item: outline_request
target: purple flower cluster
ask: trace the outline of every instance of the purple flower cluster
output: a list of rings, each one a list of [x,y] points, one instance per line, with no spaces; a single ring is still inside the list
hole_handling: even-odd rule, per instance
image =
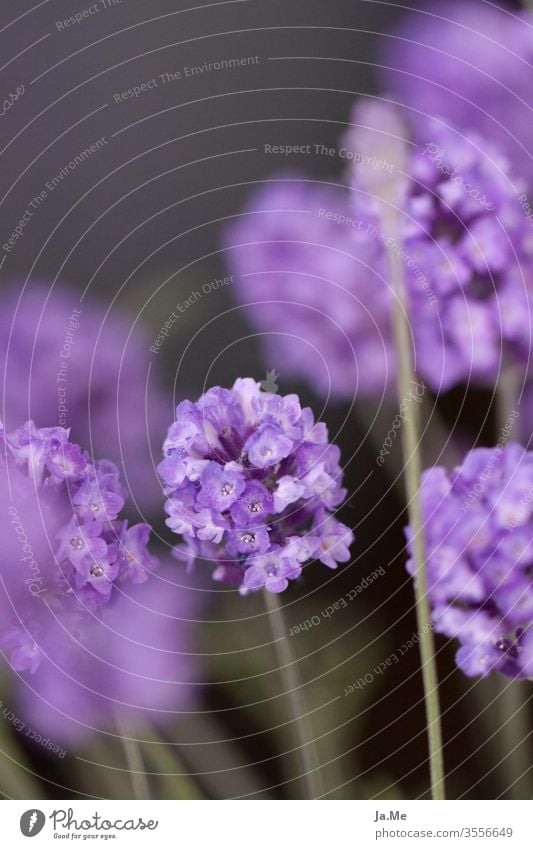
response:
[[[22,293],[20,283],[4,290],[0,330],[0,365],[2,372],[3,407],[0,415],[8,432],[29,419],[70,428],[73,438],[95,455],[106,456],[120,467],[121,477],[139,508],[144,511],[155,511],[160,503],[161,489],[151,457],[158,455],[168,419],[169,407],[156,364],[150,369],[149,341],[140,324],[130,321],[125,312],[115,309],[108,311],[96,300],[87,295],[81,302],[75,291],[67,285],[32,279]]]
[[[2,510],[2,537],[6,542],[2,565],[3,592],[0,597],[0,613],[2,617],[1,645],[9,652],[12,667],[17,671],[36,671],[43,657],[42,645],[56,622],[60,621],[65,628],[78,630],[82,622],[98,616],[98,611],[111,600],[115,588],[127,582],[142,583],[158,563],[147,549],[150,527],[144,523],[131,527],[119,515],[124,505],[124,495],[116,465],[106,460],[92,462],[79,446],[69,441],[68,431],[60,427],[38,429],[31,421],[9,434],[0,430],[0,479]]]
[[[343,145],[355,163],[349,175],[351,191],[318,187],[293,176],[274,181],[253,198],[251,204],[225,238],[230,262],[239,278],[234,288],[256,327],[265,335],[270,361],[305,377],[321,390],[343,398],[362,393],[380,395],[391,389],[395,376],[395,359],[390,320],[393,298],[386,254],[394,252],[403,264],[408,292],[408,305],[418,373],[434,391],[446,390],[461,382],[487,386],[498,377],[502,355],[522,365],[528,363],[533,323],[531,284],[533,277],[533,231],[518,201],[525,185],[513,179],[506,158],[474,133],[460,133],[438,121],[426,119],[421,127],[409,128],[401,111],[384,103],[371,101],[356,105]],[[398,225],[395,237],[389,233],[383,221],[382,189],[397,182],[399,188],[392,204]],[[396,158],[399,145],[405,147],[405,171],[399,175]]]
[[[481,136],[497,142],[530,182],[533,175],[533,125],[531,121],[531,110],[533,106],[533,18],[530,11],[507,10],[491,3],[481,3],[470,0],[440,0],[408,15],[393,36],[384,39],[381,59],[383,86],[409,107],[412,120],[423,125],[425,115],[436,115],[461,128],[476,127]]]
[[[261,331],[269,362],[283,369],[285,374],[304,377],[323,394],[349,398],[355,393],[372,396],[394,381],[395,365],[388,326],[389,292],[383,282],[381,246],[366,233],[366,223],[358,222],[350,205],[350,194],[340,186],[316,184],[297,173],[284,175],[270,182],[255,195],[239,220],[226,232],[225,241],[229,262],[238,277],[234,288],[253,325]]]
[[[506,158],[474,132],[461,133],[437,120],[427,119],[405,143],[416,142],[406,157],[406,170],[398,198],[398,236],[391,246],[403,260],[408,288],[410,319],[414,335],[417,371],[434,390],[445,390],[458,383],[490,384],[497,378],[503,353],[523,365],[528,363],[533,327],[532,261],[533,257],[533,232],[517,199],[526,186],[513,178]],[[378,137],[386,151],[387,143],[382,137],[388,133],[395,114],[401,123],[402,113],[387,104],[371,102],[356,106],[351,118],[355,128],[345,135],[345,144],[356,151],[362,161],[371,161]],[[378,201],[368,191],[360,189],[359,165],[353,171],[354,207],[360,217],[373,222],[375,237],[385,242]],[[382,172],[374,163],[365,169],[376,170],[378,179]]]
[[[422,486],[429,597],[433,608],[433,621],[436,631],[461,641],[461,645],[456,658],[458,666],[469,676],[487,676],[493,669],[512,678],[533,676],[533,454],[517,444],[508,444],[503,447],[474,449],[467,454],[463,464],[448,475],[443,468],[433,468],[425,473]],[[407,567],[413,575],[412,560]]]
[[[203,557],[215,563],[214,580],[240,586],[241,593],[265,589],[275,593],[285,590],[289,582],[299,577],[305,564],[316,558],[332,569],[349,559],[353,532],[336,520],[332,512],[344,499],[346,492],[341,486],[340,451],[329,443],[326,425],[315,422],[310,408],[302,409],[296,395],[282,396],[263,391],[254,379],[238,379],[231,390],[213,387],[195,403],[187,401],[180,403],[164,444],[164,458],[159,467],[168,499],[166,503],[167,525],[186,540],[176,553],[181,558]]]

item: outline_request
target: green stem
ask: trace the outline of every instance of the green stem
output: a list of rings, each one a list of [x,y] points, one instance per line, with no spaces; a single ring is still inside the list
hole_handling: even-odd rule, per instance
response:
[[[13,799],[26,800],[43,799],[43,785],[39,784],[38,777],[33,774],[29,766],[25,764],[25,754],[23,748],[20,744],[20,739],[13,726],[0,716],[0,795]],[[0,687],[3,698],[10,695],[7,673],[2,670],[0,674]]]
[[[313,735],[302,690],[302,684],[297,663],[286,635],[286,628],[283,613],[278,596],[265,590],[263,594],[272,632],[279,665],[279,669],[290,705],[298,747],[298,755],[300,760],[303,784],[306,798],[311,799],[319,799],[323,792],[320,769],[313,739]]]
[[[531,760],[529,752],[529,745],[532,733],[527,708],[529,697],[527,683],[519,680],[511,682],[507,680],[502,683],[500,696],[496,702],[499,728],[506,772],[506,788],[511,798],[516,799],[532,799]]]
[[[427,589],[426,563],[420,483],[422,473],[418,411],[413,403],[402,427],[401,433],[408,516],[413,536],[412,549],[415,568],[415,599],[426,712],[432,798],[439,801],[445,798],[445,786],[440,709],[435,651]],[[412,354],[412,346],[407,315],[407,297],[402,260],[394,246],[401,244],[392,207],[387,207],[383,214],[383,219],[391,284],[394,298],[392,322],[397,364],[397,392],[399,405],[409,397],[416,382]]]
[[[490,684],[495,700],[495,720],[500,731],[497,739],[500,743],[502,764],[504,765],[506,788],[512,798],[519,799],[531,798],[531,782],[528,776],[531,768],[528,740],[531,732],[527,708],[529,698],[528,688],[525,682],[518,680],[511,682],[505,679],[502,681],[497,679]],[[518,369],[503,366],[495,396],[497,439],[502,440],[507,431],[518,421],[512,414],[516,417],[521,374]],[[512,432],[507,438],[513,440]]]
[[[137,740],[129,736],[131,732],[123,722],[121,717],[117,715],[116,722],[127,765],[127,770],[130,776],[134,798],[138,800],[146,800],[151,798],[150,792],[146,775],[145,765],[143,759],[140,745]]]
[[[520,371],[511,367],[502,367],[494,398],[495,404],[495,414],[497,431],[497,441],[513,439],[512,428],[517,424],[518,418],[517,402],[520,386]],[[511,431],[508,435],[504,436],[507,430]],[[519,436],[515,436],[514,439],[519,440]]]
[[[195,777],[191,775],[179,756],[179,748],[176,743],[169,744],[155,729],[142,734],[148,744],[145,748],[145,754],[146,760],[152,763],[157,771],[157,775],[168,791],[164,798],[179,800],[197,800],[206,798]]]

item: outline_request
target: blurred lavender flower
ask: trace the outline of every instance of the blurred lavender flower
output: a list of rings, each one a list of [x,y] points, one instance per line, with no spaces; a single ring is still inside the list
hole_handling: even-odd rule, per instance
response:
[[[493,669],[512,678],[533,676],[533,453],[514,443],[503,447],[474,449],[467,454],[463,464],[448,475],[443,468],[433,468],[425,473],[422,484],[429,596],[433,610],[433,622],[437,631],[462,642],[456,660],[465,675],[486,677]],[[413,573],[411,560],[407,568]]]
[[[462,129],[476,128],[480,136],[496,141],[530,183],[533,176],[533,124],[530,117],[533,104],[533,18],[528,11],[518,12],[500,8],[493,4],[459,0],[441,0],[409,15],[391,38],[384,39],[382,80],[386,91],[392,91],[403,103],[413,108],[409,117],[423,129],[426,115],[440,117]]]
[[[176,420],[170,428],[164,444],[164,459],[159,467],[167,495],[167,525],[185,539],[185,546],[178,547],[177,556],[191,563],[199,556],[215,562],[214,580],[240,586],[241,594],[265,588],[274,594],[285,590],[290,580],[298,578],[307,563],[316,558],[332,569],[349,559],[349,547],[353,540],[353,532],[334,518],[332,512],[344,499],[346,492],[341,486],[340,452],[336,446],[329,444],[326,425],[315,422],[310,408],[302,409],[296,395],[281,396],[261,391],[260,384],[251,379],[238,379],[232,389],[212,388],[195,403],[185,401],[177,406]]]
[[[403,113],[387,104],[371,100],[356,104],[342,147],[356,162],[350,173],[351,192],[317,188],[295,178],[276,181],[260,192],[225,239],[230,261],[239,277],[235,288],[255,327],[265,333],[270,361],[308,379],[312,385],[341,397],[351,397],[354,393],[379,395],[391,389],[396,374],[390,317],[393,296],[388,279],[388,254],[393,253],[403,262],[418,373],[434,391],[446,390],[461,382],[488,386],[498,378],[502,356],[525,367],[529,360],[533,322],[532,293],[533,231],[517,199],[525,185],[513,179],[503,155],[471,133],[462,135],[435,120],[426,120],[423,133],[412,138]],[[384,210],[394,215],[396,236],[392,236],[383,219]]]
[[[0,336],[0,365],[2,369],[3,403],[1,416],[8,431],[29,418],[71,428],[73,437],[95,454],[107,456],[120,466],[122,478],[141,510],[153,510],[162,495],[151,458],[151,450],[155,449],[157,456],[168,418],[167,402],[157,372],[152,368],[149,375],[149,342],[140,326],[115,313],[107,315],[104,306],[89,298],[79,302],[77,295],[67,286],[32,280],[22,295],[20,285],[15,285],[4,292]]]
[[[389,297],[384,282],[380,246],[368,236],[366,222],[359,222],[349,204],[349,193],[343,188],[314,184],[302,175],[282,175],[255,194],[239,220],[226,232],[225,241],[229,262],[238,277],[235,286],[237,296],[246,309],[252,325],[262,333],[268,361],[289,375],[302,376],[321,392],[343,398],[351,398],[355,390],[363,396],[382,392],[384,375],[387,383],[395,378],[395,363],[388,329]]]
[[[398,224],[397,239],[388,240],[387,249],[397,252],[404,264],[418,372],[434,391],[447,389],[463,381],[485,386],[498,378],[502,357],[528,366],[533,324],[532,264],[533,254],[533,231],[521,209],[518,196],[525,186],[514,178],[502,153],[473,132],[460,133],[436,120],[427,119],[410,139],[411,128],[404,124],[405,141],[411,146],[397,197],[391,201]],[[353,128],[344,136],[344,143],[358,155],[361,164],[352,169],[353,207],[359,216],[369,221],[372,237],[385,241],[379,199],[367,174],[377,171],[374,181],[379,181],[387,163],[387,144],[391,151],[391,165],[393,169],[403,113],[388,104],[371,100],[356,106],[352,115]]]
[[[0,428],[0,511],[3,546],[0,599],[0,646],[8,652],[13,670],[35,672],[59,632],[79,627],[97,617],[102,607],[110,602],[117,587],[126,582],[142,583],[158,564],[148,551],[149,526],[142,524],[130,528],[127,521],[118,518],[125,501],[117,468],[106,459],[93,463],[68,437],[68,431],[59,427],[38,429],[31,421],[9,435]]]
[[[70,618],[67,629],[54,620],[50,623],[45,636],[46,656],[35,674],[20,681],[17,687],[18,710],[26,723],[44,737],[58,743],[76,744],[95,730],[113,730],[116,714],[132,729],[173,722],[182,713],[193,709],[197,699],[196,692],[200,683],[198,667],[192,648],[191,620],[197,607],[196,594],[175,582],[176,568],[168,564],[162,566],[148,583],[128,588],[128,592],[117,592],[98,618]]]

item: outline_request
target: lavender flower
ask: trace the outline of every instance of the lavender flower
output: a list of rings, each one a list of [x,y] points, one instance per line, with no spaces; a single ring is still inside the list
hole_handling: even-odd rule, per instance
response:
[[[81,303],[74,291],[64,285],[32,280],[22,295],[20,283],[9,288],[3,294],[2,317],[0,323],[0,366],[2,370],[3,406],[0,415],[8,432],[28,418],[70,428],[74,439],[95,454],[109,457],[120,466],[122,478],[141,510],[152,510],[160,500],[161,490],[151,458],[151,449],[159,450],[168,417],[167,404],[155,362],[149,373],[149,342],[140,326],[113,312],[107,313],[103,306],[88,296]]]
[[[408,16],[391,38],[383,40],[382,62],[384,86],[411,108],[410,117],[423,128],[426,115],[441,117],[450,123],[467,130],[475,127],[481,136],[495,140],[530,182],[533,175],[533,160],[530,152],[533,146],[533,127],[530,117],[533,104],[532,37],[533,19],[530,12],[506,10],[488,3],[443,0],[432,3],[421,12],[414,12]]]
[[[513,178],[504,156],[474,133],[461,134],[439,122],[426,119],[422,129],[407,126],[404,114],[385,103],[371,101],[355,104],[351,128],[342,141],[342,149],[355,163],[350,171],[351,191],[325,191],[293,178],[277,181],[259,194],[226,239],[230,262],[239,277],[235,289],[256,327],[266,335],[270,361],[287,364],[294,374],[301,374],[322,391],[341,397],[363,394],[381,395],[391,390],[395,376],[395,358],[390,319],[393,295],[389,281],[388,255],[395,253],[402,263],[406,278],[409,314],[419,375],[435,392],[462,383],[486,386],[497,380],[502,356],[522,366],[528,365],[533,323],[531,284],[533,277],[533,232],[518,201],[524,185]],[[396,236],[386,231],[382,210],[394,211]]]
[[[395,365],[390,334],[388,330],[389,294],[384,284],[380,245],[367,234],[367,222],[359,221],[350,206],[350,194],[343,188],[315,184],[300,174],[288,174],[271,181],[254,196],[242,216],[224,235],[228,260],[237,277],[234,288],[252,323],[261,333],[268,361],[296,377],[302,376],[323,393],[350,399],[356,390],[360,395],[375,395],[395,379]]]
[[[263,589],[277,593],[286,589],[290,581],[299,577],[304,566],[316,558],[332,569],[349,560],[353,532],[335,519],[332,512],[344,499],[346,492],[341,486],[340,451],[328,442],[327,429],[323,423],[316,423],[310,408],[302,409],[296,395],[282,396],[263,391],[253,379],[238,379],[232,389],[212,388],[195,403],[185,401],[178,405],[175,420],[164,443],[164,459],[159,467],[168,499],[166,503],[167,525],[185,539],[185,545],[178,548],[178,556],[191,562],[198,556],[215,562],[214,580],[239,586],[241,593]]]
[[[58,627],[68,630],[96,618],[124,582],[143,583],[158,563],[147,550],[150,527],[142,524],[130,528],[127,521],[119,518],[125,499],[117,468],[109,461],[92,462],[69,438],[68,431],[59,427],[38,429],[31,421],[9,435],[0,428],[0,496],[2,537],[4,544],[1,572],[0,612],[1,616],[0,644],[9,654],[12,667],[19,672],[35,672],[46,652],[43,647]]]
[[[512,678],[533,676],[533,454],[517,444],[508,444],[503,447],[474,449],[467,454],[462,466],[455,468],[450,476],[440,467],[425,472],[422,483],[429,596],[433,610],[433,621],[437,632],[459,640],[461,645],[456,658],[458,665],[466,675],[484,677],[494,670]],[[407,568],[413,573],[411,560]]]
[[[36,673],[18,681],[15,692],[18,712],[26,723],[43,737],[59,744],[77,745],[95,731],[115,730],[116,713],[132,728],[168,724],[184,713],[195,708],[201,675],[195,656],[190,623],[198,611],[197,594],[177,583],[175,565],[163,564],[151,581],[127,588],[127,592],[116,592],[97,617],[71,617],[67,628],[53,619],[44,634],[45,655]]]
[[[404,144],[412,147],[404,166],[407,172],[389,177],[398,183],[395,215],[398,222],[397,239],[388,237],[387,249],[396,252],[403,261],[408,291],[410,320],[414,337],[417,371],[434,390],[448,389],[460,382],[488,385],[498,377],[502,355],[524,366],[528,364],[533,322],[533,302],[530,289],[533,276],[533,232],[520,207],[518,196],[525,186],[511,174],[508,162],[497,149],[473,132],[461,133],[435,120],[430,119],[412,129],[403,120]],[[379,203],[371,190],[370,172],[378,183],[382,178],[382,169],[387,166],[386,158],[375,161],[373,153],[378,145],[383,157],[390,147],[392,167],[402,127],[402,113],[385,103],[371,101],[356,106],[352,115],[353,128],[346,135],[343,142],[356,153],[362,164],[353,168],[354,208],[359,216],[370,222],[370,233],[378,240],[385,241]]]

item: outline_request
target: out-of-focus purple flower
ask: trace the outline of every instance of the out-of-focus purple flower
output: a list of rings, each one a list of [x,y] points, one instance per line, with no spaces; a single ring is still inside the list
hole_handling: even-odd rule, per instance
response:
[[[350,197],[346,189],[314,183],[303,175],[287,174],[271,181],[254,196],[240,218],[226,233],[224,239],[229,263],[237,276],[234,289],[251,322],[261,333],[269,364],[283,369],[283,373],[305,378],[323,394],[349,398],[355,393],[368,396],[380,393],[395,376],[395,364],[388,325],[389,293],[383,277],[385,271],[379,243],[368,235],[367,222],[359,220],[350,205]]]
[[[533,104],[533,18],[528,11],[519,12],[498,8],[495,4],[456,0],[441,0],[407,16],[392,37],[384,39],[381,59],[383,85],[403,103],[412,107],[411,118],[423,128],[425,116],[439,117],[463,129],[476,128],[481,137],[494,139],[530,182],[533,175],[533,124],[530,117]]]
[[[70,428],[74,439],[96,455],[107,456],[120,467],[123,481],[141,510],[153,511],[161,496],[161,488],[151,458],[157,456],[168,418],[168,406],[155,363],[150,370],[149,341],[141,327],[115,311],[106,312],[104,306],[90,297],[80,300],[74,291],[65,285],[32,279],[22,294],[20,283],[3,292],[2,316],[0,322],[0,366],[2,371],[3,405],[0,415],[8,432],[30,418]]]
[[[177,406],[175,423],[170,428],[164,446],[165,458],[159,468],[168,498],[166,505],[167,525],[185,538],[187,549],[179,548],[178,557],[190,563],[196,556],[215,562],[214,580],[238,585],[242,593],[265,588],[272,592],[282,592],[312,559],[319,559],[331,568],[349,560],[353,533],[330,513],[345,499],[338,449],[328,444],[327,430],[322,423],[315,424],[311,409],[302,409],[296,395],[281,396],[262,391],[259,383],[251,379],[238,379],[231,390],[213,387],[194,404],[187,400]]]
[[[404,114],[388,104],[371,100],[357,104],[352,114],[352,128],[345,134],[344,143],[353,150],[358,162],[352,172],[353,208],[357,215],[373,224],[372,234],[401,259],[407,284],[409,317],[414,337],[417,371],[434,390],[445,390],[458,383],[491,384],[498,376],[503,356],[525,367],[529,361],[533,324],[533,229],[524,215],[518,197],[525,185],[514,177],[504,156],[475,132],[460,132],[430,118],[412,128],[406,123]],[[383,221],[384,210],[368,176],[375,172],[378,182],[386,169],[391,168],[390,182],[398,181],[399,191],[384,213],[395,217],[396,231],[392,236]],[[399,141],[409,150],[404,162],[405,172],[397,176],[394,162]],[[391,134],[391,112],[397,117],[395,135]],[[391,150],[391,162],[387,162],[387,143]],[[403,120],[404,139],[399,138],[401,125]],[[374,155],[377,146],[380,154],[379,161]]]
[[[34,672],[50,646],[49,634],[97,619],[103,606],[110,602],[119,585],[143,582],[158,564],[147,550],[150,528],[145,523],[131,527],[119,515],[125,502],[117,468],[107,460],[93,462],[69,441],[69,432],[61,427],[39,429],[31,421],[10,434],[0,428],[0,503],[3,550],[0,572],[0,646],[8,653],[14,670]]]
[[[116,593],[98,617],[69,618],[68,627],[52,619],[43,640],[43,657],[35,674],[21,676],[16,687],[17,709],[25,723],[53,744],[75,745],[96,730],[116,732],[116,716],[133,729],[171,723],[183,713],[194,709],[201,683],[201,675],[192,643],[191,621],[198,609],[197,594],[176,583],[176,567],[168,564],[162,566],[149,582]]]
[[[533,323],[533,230],[518,200],[524,184],[514,179],[503,156],[473,133],[461,134],[439,122],[426,119],[423,130],[407,126],[403,113],[388,104],[372,100],[357,104],[341,147],[354,164],[348,176],[352,191],[328,190],[291,177],[271,183],[255,197],[225,238],[230,262],[239,277],[234,287],[254,326],[264,334],[270,362],[307,378],[317,388],[343,398],[365,393],[379,395],[391,389],[395,375],[395,358],[390,318],[395,295],[390,281],[390,256],[401,262],[407,286],[407,304],[419,374],[434,391],[444,391],[460,383],[488,386],[497,379],[503,358],[525,367],[529,361]]]
[[[466,675],[486,677],[493,669],[510,677],[531,677],[533,661],[533,454],[515,443],[488,449],[474,449],[466,455],[464,462],[449,475],[441,468],[433,468],[425,473],[422,484],[425,540],[429,598],[433,609],[433,621],[436,631],[461,642],[456,661]],[[408,569],[413,575],[414,565],[409,560]],[[409,528],[407,534],[411,547],[411,533]]]

